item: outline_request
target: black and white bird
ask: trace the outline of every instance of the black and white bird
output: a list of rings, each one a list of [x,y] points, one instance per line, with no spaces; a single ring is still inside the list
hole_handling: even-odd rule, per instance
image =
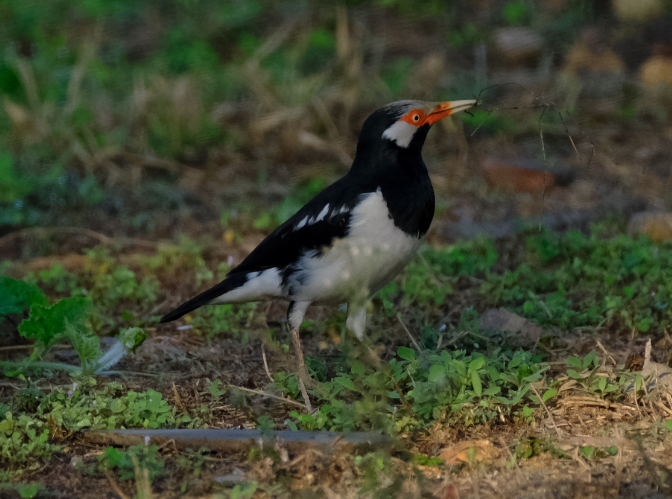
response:
[[[393,102],[375,111],[364,123],[359,137],[355,159],[349,172],[317,195],[287,221],[278,227],[217,285],[179,306],[161,319],[162,323],[173,321],[193,310],[207,304],[240,303],[280,298],[290,302],[287,315],[289,327],[298,342],[298,331],[309,304],[348,304],[347,327],[361,340],[365,329],[367,304],[373,295],[392,280],[410,261],[428,230],[435,211],[435,198],[429,175],[421,155],[422,148],[431,126],[440,120],[475,104],[475,99],[435,103],[413,100]]]

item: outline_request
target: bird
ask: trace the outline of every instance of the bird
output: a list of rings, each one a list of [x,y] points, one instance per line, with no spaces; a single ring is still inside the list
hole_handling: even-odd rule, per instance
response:
[[[381,107],[366,119],[359,134],[355,157],[348,173],[319,193],[289,219],[274,230],[237,266],[232,269],[220,283],[182,304],[161,318],[160,323],[171,322],[206,304],[225,304],[280,299],[288,300],[287,321],[297,355],[300,373],[305,370],[298,329],[310,304],[347,304],[346,328],[361,340],[365,330],[367,306],[372,297],[404,268],[414,256],[429,228],[435,211],[435,195],[421,152],[430,127],[444,118],[474,106],[477,100],[430,102],[415,100],[401,100]],[[304,400],[308,398],[303,384]]]

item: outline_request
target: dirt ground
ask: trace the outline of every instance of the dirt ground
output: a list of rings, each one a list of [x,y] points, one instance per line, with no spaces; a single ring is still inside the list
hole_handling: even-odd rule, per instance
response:
[[[401,435],[402,445],[389,452],[397,474],[380,479],[377,497],[590,498],[670,498],[669,477],[672,449],[669,436],[660,431],[660,421],[670,417],[657,406],[632,403],[607,403],[576,390],[569,390],[549,404],[532,425],[502,419],[483,426],[457,427],[435,424],[428,433]],[[179,408],[200,407],[202,390],[212,379],[251,390],[263,390],[268,383],[259,339],[243,344],[237,339],[214,337],[211,343],[171,324],[156,329],[133,357],[126,358],[117,368],[127,372],[140,371],[158,374],[158,379],[131,375],[105,377],[122,382],[127,388],[139,391],[151,388],[161,392],[166,400]],[[182,497],[186,481],[189,497],[210,497],[230,491],[232,485],[218,482],[218,477],[238,473],[272,487],[266,492],[275,497],[355,497],[363,492],[360,474],[344,454],[329,446],[319,450],[288,454],[279,464],[270,459],[250,463],[249,452],[219,452],[207,454],[207,469],[197,477],[168,473],[153,483],[153,497]],[[39,469],[23,474],[22,481],[37,481],[61,497],[84,498],[113,498],[134,497],[134,481],[120,482],[115,477],[87,476],[75,468],[76,462],[96,463],[105,446],[88,444],[85,434],[63,435],[64,450]],[[551,376],[569,352],[579,355],[597,347],[597,342],[608,346],[603,362],[624,363],[629,353],[643,351],[644,339],[582,335],[558,339],[550,353]],[[248,409],[225,404],[213,408],[210,428],[250,428],[255,426],[255,413],[262,411],[281,426],[294,406],[275,399],[251,394]],[[408,451],[429,455],[452,453],[453,459],[445,468],[413,465],[408,461]],[[331,343],[324,349],[324,338],[307,335],[304,339],[305,353],[326,358],[338,356],[338,346]],[[512,458],[519,445],[535,441],[552,442],[552,452],[535,451],[530,458]],[[616,446],[617,454],[588,459],[579,450],[588,444],[600,449]],[[287,370],[281,356],[267,353],[269,371]],[[0,381],[1,399],[6,399],[19,387],[9,379]],[[167,445],[162,450],[169,469],[173,469],[178,450]],[[380,357],[396,350],[395,343],[403,338],[400,330],[398,341],[392,333]],[[43,391],[68,379],[64,377],[36,383]],[[269,317],[281,312],[282,305],[274,303],[269,309]],[[0,497],[20,497],[16,492],[4,490]],[[64,353],[57,351],[52,354],[57,360]],[[331,310],[319,310],[312,313],[327,313]],[[476,449],[469,458],[468,448]],[[250,441],[250,450],[258,445]]]

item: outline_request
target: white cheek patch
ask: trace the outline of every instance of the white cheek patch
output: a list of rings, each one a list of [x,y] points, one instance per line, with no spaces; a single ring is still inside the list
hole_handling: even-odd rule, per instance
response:
[[[415,133],[419,129],[416,126],[404,121],[398,121],[383,132],[382,138],[396,142],[399,147],[407,148],[411,141]]]

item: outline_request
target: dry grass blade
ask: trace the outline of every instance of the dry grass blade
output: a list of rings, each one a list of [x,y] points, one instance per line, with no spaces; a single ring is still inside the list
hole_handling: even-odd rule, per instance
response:
[[[31,66],[25,59],[17,59],[17,65],[22,83],[28,99],[29,104],[33,111],[37,111],[41,109],[41,103],[39,97],[35,76]]]
[[[562,437],[562,435],[559,428],[555,422],[553,416],[546,405],[543,399],[539,393],[536,389],[533,384],[530,384],[531,389],[532,389],[537,397],[543,408],[544,408],[554,427],[558,436],[558,437]]]
[[[172,386],[173,391],[175,399],[175,402],[179,409],[184,411],[185,409],[180,396],[177,390],[175,383],[173,383]]]
[[[122,492],[124,491],[121,490],[116,482],[112,476],[109,470],[105,469],[104,472],[111,486],[118,496],[122,499],[129,499],[127,495]]]
[[[597,342],[597,346],[602,350],[605,355],[604,361],[602,365],[603,366],[607,365],[606,364],[607,359],[609,359],[613,362],[614,366],[617,366],[617,364],[613,357],[612,357],[599,340]]]
[[[665,406],[662,402],[658,401],[655,401],[653,402],[661,411],[669,416],[672,416],[672,410],[671,410]]]
[[[579,158],[581,157],[579,152],[571,135],[569,131],[562,115],[562,111],[558,110],[557,111],[560,119],[565,129],[565,131],[572,145],[574,150]]]
[[[261,349],[263,362],[265,370],[266,373],[270,381],[273,382],[275,381],[270,371],[267,360],[266,356],[265,349],[263,342],[261,344]]]
[[[77,62],[73,68],[67,89],[67,100],[63,110],[63,116],[70,116],[78,106],[80,100],[79,95],[82,81],[90,63],[94,60],[102,35],[102,22],[97,23],[91,42],[84,44],[80,52]]]
[[[411,341],[415,347],[420,353],[424,350],[415,339],[402,320],[400,314],[397,314],[397,318],[399,322],[409,337]]]
[[[348,168],[351,166],[353,159],[343,148],[340,144],[340,135],[328,109],[322,100],[315,96],[312,100],[312,105],[327,131],[330,140],[329,142],[331,150],[338,158],[344,166]]]
[[[149,476],[149,470],[145,468],[140,468],[139,464],[136,457],[132,455],[132,459],[135,469],[135,473],[137,496],[138,499],[153,499],[153,494],[151,488],[151,482]]]
[[[445,345],[446,348],[451,345],[455,343],[465,336],[471,332],[467,330],[465,330],[460,332],[448,341]]]
[[[336,31],[336,42],[337,56],[340,62],[344,62],[351,50],[351,39],[349,31],[347,12],[347,8],[340,4],[337,8]]]
[[[525,476],[519,466],[516,458],[515,458],[508,445],[502,436],[499,436],[499,440],[500,444],[505,449],[508,454],[511,461],[512,462],[521,478],[529,482],[529,478]]]

